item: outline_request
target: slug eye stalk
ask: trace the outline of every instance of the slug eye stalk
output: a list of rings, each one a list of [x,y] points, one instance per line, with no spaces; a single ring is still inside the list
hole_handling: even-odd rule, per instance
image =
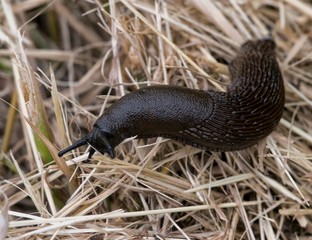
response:
[[[90,136],[91,133],[88,134],[68,147],[60,151],[59,150],[58,156],[61,157],[68,152],[77,148],[84,145],[88,144],[88,143]]]
[[[103,154],[108,153],[111,158],[115,158],[115,154],[114,149],[107,139],[106,135],[109,135],[100,131],[95,128],[93,131],[88,134],[74,143],[70,146],[62,150],[58,153],[58,156],[61,157],[68,152],[77,148],[84,145],[88,144],[92,145],[89,151],[88,159],[92,159],[91,158],[95,152],[96,151],[97,151]]]

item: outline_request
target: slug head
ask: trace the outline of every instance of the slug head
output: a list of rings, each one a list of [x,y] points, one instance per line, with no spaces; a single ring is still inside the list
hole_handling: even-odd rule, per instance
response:
[[[113,136],[109,133],[103,132],[96,128],[95,127],[92,131],[82,138],[70,146],[62,150],[58,153],[58,156],[61,157],[66,153],[81,146],[88,144],[92,145],[91,146],[88,157],[88,159],[92,159],[91,158],[95,152],[96,151],[100,152],[101,154],[108,153],[111,158],[115,157],[114,147],[109,141],[110,138],[111,140]]]

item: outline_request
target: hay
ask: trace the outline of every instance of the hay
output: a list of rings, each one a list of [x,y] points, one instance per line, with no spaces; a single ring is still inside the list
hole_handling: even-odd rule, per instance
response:
[[[311,199],[312,147],[311,100],[312,80],[312,49],[311,45],[312,5],[309,1],[263,1],[207,1],[203,0],[175,1],[108,1],[103,5],[98,1],[14,1],[2,0],[0,38],[2,47],[0,51],[1,121],[2,146],[1,167],[1,189],[9,198],[9,220],[8,239],[237,239],[306,239],[312,236]],[[224,153],[209,153],[163,138],[137,140],[131,138],[117,148],[118,157],[113,160],[97,154],[91,162],[84,162],[87,156],[82,149],[66,156],[66,160],[57,157],[57,152],[90,130],[96,118],[113,102],[121,96],[146,85],[163,84],[179,85],[199,89],[212,89],[224,91],[229,81],[226,63],[233,58],[240,44],[251,38],[259,38],[270,33],[276,41],[278,58],[285,81],[286,101],[284,115],[276,131],[257,145],[243,151]],[[18,110],[16,115],[9,113],[9,101]]]

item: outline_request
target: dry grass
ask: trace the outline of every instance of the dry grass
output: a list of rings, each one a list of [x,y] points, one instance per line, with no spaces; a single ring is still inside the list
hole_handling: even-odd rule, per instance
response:
[[[16,1],[2,0],[0,14],[0,60],[1,114],[0,127],[2,149],[1,164],[1,188],[10,201],[8,239],[269,239],[307,239],[312,236],[311,184],[312,178],[312,59],[312,6],[310,1],[289,0],[223,1],[190,0],[186,1],[125,1],[88,1]],[[229,82],[226,63],[233,58],[239,45],[248,39],[261,37],[269,33],[273,35],[278,47],[277,51],[286,86],[286,104],[284,114],[278,129],[258,145],[240,152],[220,153],[209,153],[166,139],[130,140],[118,146],[116,159],[98,155],[89,163],[82,162],[87,157],[82,148],[73,155],[67,155],[66,162],[57,156],[58,150],[86,133],[103,110],[121,96],[140,87],[156,84],[182,85],[191,88],[224,90]],[[4,207],[0,220],[1,225],[6,221]]]

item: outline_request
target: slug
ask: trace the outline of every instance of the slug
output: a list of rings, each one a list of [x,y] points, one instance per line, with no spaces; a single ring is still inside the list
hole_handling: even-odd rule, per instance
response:
[[[125,139],[130,137],[145,138],[160,136],[170,138],[195,147],[213,151],[234,151],[248,148],[267,136],[276,128],[282,116],[285,99],[283,80],[275,54],[275,44],[273,40],[268,38],[246,42],[242,45],[237,55],[229,64],[229,70],[232,80],[226,92],[209,91],[197,90],[174,86],[151,86],[134,91],[122,97],[108,108],[105,112],[95,123],[92,131],[69,147],[59,152],[60,157],[70,151],[83,145],[90,144],[91,146],[88,158],[90,159],[96,150],[102,154],[107,153],[111,158],[115,157],[114,148]]]

